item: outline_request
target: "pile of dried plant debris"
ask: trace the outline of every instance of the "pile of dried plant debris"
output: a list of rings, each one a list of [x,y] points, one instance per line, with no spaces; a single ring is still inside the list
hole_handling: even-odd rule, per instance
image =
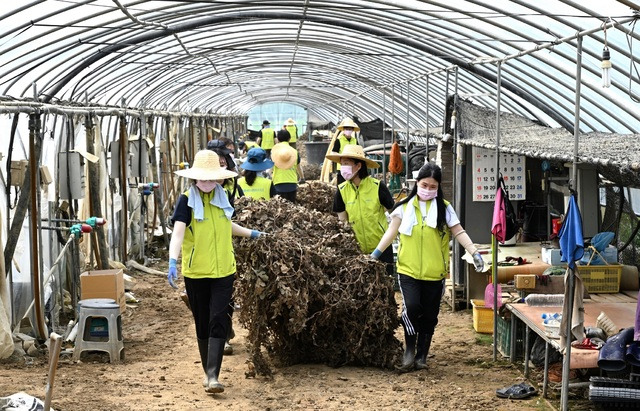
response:
[[[360,252],[350,228],[331,214],[312,210],[277,197],[271,200],[259,202],[246,198],[239,199],[236,204],[238,223],[244,227],[258,229],[269,234],[254,240],[236,237],[234,243],[237,263],[236,300],[242,307],[238,314],[239,320],[248,330],[249,347],[256,372],[261,375],[272,375],[270,363],[264,355],[263,347],[274,365],[289,365],[297,363],[323,363],[333,366],[350,364],[391,368],[402,348],[394,333],[399,324],[397,308],[394,298],[392,279],[386,275],[383,263],[372,262]]]
[[[307,181],[307,183],[299,186],[297,193],[297,202],[301,205],[307,208],[322,212],[331,213],[332,211],[334,198],[337,190],[337,186],[317,181]]]

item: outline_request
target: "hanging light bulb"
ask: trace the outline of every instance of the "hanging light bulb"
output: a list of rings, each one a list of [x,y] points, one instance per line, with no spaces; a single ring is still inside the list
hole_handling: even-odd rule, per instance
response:
[[[455,109],[452,113],[451,118],[450,129],[455,129],[456,125],[456,115],[457,113]]]
[[[612,65],[610,59],[610,54],[609,50],[606,45],[603,50],[601,66],[602,70],[602,87],[609,88],[611,84],[610,72]]]

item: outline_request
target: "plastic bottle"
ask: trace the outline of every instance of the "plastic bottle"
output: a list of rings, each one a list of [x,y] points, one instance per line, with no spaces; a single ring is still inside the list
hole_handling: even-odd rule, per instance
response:
[[[546,320],[549,319],[557,320],[561,319],[562,315],[556,312],[557,313],[544,313],[541,315],[542,319]]]

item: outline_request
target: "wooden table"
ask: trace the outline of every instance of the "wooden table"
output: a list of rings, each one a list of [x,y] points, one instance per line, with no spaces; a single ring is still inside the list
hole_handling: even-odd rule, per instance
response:
[[[525,304],[507,304],[506,308],[513,314],[511,318],[511,339],[510,354],[511,362],[515,362],[516,342],[516,320],[522,321],[525,325],[524,351],[525,355],[524,364],[526,378],[529,373],[529,352],[528,329],[532,330],[545,341],[544,379],[543,384],[543,396],[546,396],[548,380],[549,345],[560,351],[559,339],[551,338],[546,332],[541,315],[545,313],[562,313],[562,306],[529,306]],[[595,326],[598,315],[603,312],[611,319],[618,328],[625,328],[634,326],[637,306],[637,302],[604,303],[585,299],[584,304],[584,326]],[[571,347],[572,354],[576,352],[593,351],[592,353],[580,353],[594,355],[594,367],[597,367],[598,350],[581,350]]]

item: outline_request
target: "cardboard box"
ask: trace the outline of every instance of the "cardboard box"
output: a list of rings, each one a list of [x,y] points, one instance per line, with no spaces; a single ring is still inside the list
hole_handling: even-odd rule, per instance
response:
[[[535,289],[536,285],[536,274],[521,274],[519,275],[515,275],[515,285],[516,289]]]
[[[552,265],[566,265],[566,262],[561,262],[561,250],[558,248],[554,248],[542,247],[542,251],[541,254],[543,262]]]
[[[126,308],[126,302],[124,292],[124,278],[122,269],[110,269],[108,270],[93,270],[82,273],[80,277],[81,293],[81,299],[104,298],[110,298],[115,300],[120,306],[120,312],[124,312]]]

